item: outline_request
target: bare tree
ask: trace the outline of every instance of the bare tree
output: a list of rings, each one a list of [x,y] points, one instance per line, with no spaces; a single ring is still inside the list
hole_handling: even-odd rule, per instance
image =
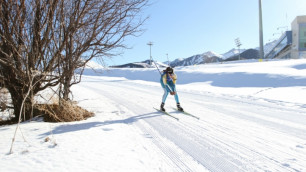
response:
[[[62,4],[65,14],[66,15],[62,15],[64,20],[63,29],[65,34],[68,34],[68,39],[65,46],[64,57],[61,62],[61,67],[60,67],[62,76],[61,83],[63,87],[62,92],[62,97],[64,100],[68,100],[71,86],[80,82],[83,70],[87,62],[95,58],[103,58],[112,56],[111,51],[118,48],[124,48],[123,39],[128,36],[135,35],[142,30],[139,30],[146,18],[142,19],[141,17],[137,18],[137,14],[141,13],[141,9],[147,5],[147,0],[107,0],[103,1],[99,0],[89,0],[87,1],[65,1],[66,4]],[[79,75],[73,75],[78,68]]]
[[[56,0],[43,3],[37,0],[35,1],[27,1],[23,0],[17,1],[2,1],[0,3],[1,12],[0,10],[0,73],[2,74],[1,78],[4,84],[9,91],[11,96],[14,109],[15,118],[13,120],[17,121],[20,113],[23,100],[25,100],[24,105],[25,119],[29,119],[32,111],[33,97],[39,91],[51,86],[58,84],[57,77],[51,75],[54,70],[58,65],[56,60],[61,52],[63,48],[52,46],[55,45],[53,37],[54,35],[54,31],[53,27],[56,22],[56,16],[55,18],[57,1]],[[31,90],[31,94],[27,98],[26,94],[30,87],[32,81],[36,83]],[[32,75],[33,71],[39,71],[42,75]],[[50,73],[48,76],[42,73]]]
[[[14,120],[18,121],[18,114],[20,114],[22,103],[24,106],[24,120],[29,119],[33,110],[33,98],[38,92],[47,88],[61,83],[63,90],[60,96],[67,100],[70,93],[70,87],[74,84],[79,82],[84,68],[87,62],[94,58],[106,58],[112,50],[124,46],[122,41],[128,36],[133,36],[137,33],[144,20],[138,15],[147,4],[147,0],[50,0],[46,1],[42,0],[0,0],[0,79],[2,84],[6,86],[12,98],[15,116]],[[80,76],[76,79],[74,73],[78,69]],[[31,93],[27,94],[29,89]]]

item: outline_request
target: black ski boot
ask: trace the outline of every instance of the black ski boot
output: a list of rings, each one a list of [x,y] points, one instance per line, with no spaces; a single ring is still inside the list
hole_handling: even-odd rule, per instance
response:
[[[177,109],[180,111],[184,112],[183,108],[180,106],[180,103],[177,103]]]
[[[160,110],[165,112],[164,105],[164,103],[162,103],[160,107]]]

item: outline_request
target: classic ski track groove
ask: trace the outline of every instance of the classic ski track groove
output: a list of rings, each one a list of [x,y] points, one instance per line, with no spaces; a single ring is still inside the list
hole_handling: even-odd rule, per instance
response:
[[[228,168],[233,169],[230,171],[241,170],[266,170],[263,166],[255,165],[253,162],[247,163],[248,165],[243,164],[241,161],[246,162],[251,160],[247,157],[241,157],[250,155],[254,156],[254,159],[259,158],[264,158],[274,170],[299,171],[299,167],[303,164],[297,164],[296,166],[292,167],[283,166],[282,163],[274,159],[273,155],[271,155],[251,149],[245,145],[237,142],[227,143],[221,139],[206,132],[208,129],[216,131],[225,137],[234,137],[232,136],[225,136],[223,132],[229,129],[222,126],[222,124],[214,124],[207,121],[202,116],[200,120],[190,119],[190,117],[184,117],[180,115],[180,122],[175,120],[169,124],[186,129],[181,135],[186,135],[185,139],[194,139],[193,142],[196,143],[200,150],[207,149],[206,151],[216,151],[209,153],[218,154],[222,154],[223,158],[221,159],[227,159],[232,160],[227,162],[216,158],[212,160],[208,153],[206,158],[196,153],[184,143],[174,142],[179,147],[208,169],[214,171],[221,171]],[[170,148],[163,145],[160,137],[160,133],[169,140],[174,141],[169,135],[165,135],[156,129],[158,122],[154,122],[161,119],[151,118],[150,119],[140,120],[146,122],[150,127],[137,124],[139,128],[153,136],[155,144],[175,163],[180,170],[187,171],[192,170],[178,158],[178,155]],[[256,120],[267,120],[256,117],[247,115],[254,113],[249,111],[226,108],[223,107],[217,111],[215,105],[212,106],[198,100],[191,100],[192,103],[200,104],[199,108],[203,109],[203,111],[207,113],[212,112],[221,117],[232,119],[246,120],[247,121],[256,124]],[[135,91],[140,91],[154,97],[162,97],[158,94],[152,94],[152,90],[148,92],[148,89],[137,87],[133,84],[128,83],[123,86]],[[260,141],[260,137],[258,137],[258,144],[269,147],[271,144]],[[258,106],[258,108],[271,108],[256,104],[250,104],[252,106]],[[282,112],[291,110],[287,109],[276,109],[274,110]],[[142,107],[138,106],[131,102],[130,104],[138,108],[146,110]],[[235,99],[227,98],[226,101],[234,101],[240,103]],[[279,147],[278,150],[282,153],[287,153]],[[279,134],[279,129],[283,129],[278,127],[275,134]],[[248,104],[248,102],[244,102],[239,102],[244,105]],[[220,97],[216,97],[210,96],[215,99],[221,99]],[[298,155],[303,154],[303,150],[302,152],[296,152]],[[168,116],[163,119],[169,121]],[[220,161],[217,168],[215,164]],[[119,100],[117,96],[112,97]],[[137,114],[142,113],[140,111],[135,113]],[[218,145],[211,145],[212,142]],[[196,124],[194,126],[188,124]],[[244,152],[244,154],[238,153],[240,152]],[[296,155],[291,155],[289,156],[293,157]],[[166,127],[171,129],[171,127],[167,126]],[[204,108],[200,107],[204,105]],[[256,133],[256,130],[252,131]],[[155,87],[150,87],[155,89]],[[239,148],[239,150],[235,149]],[[223,166],[219,165],[223,164]]]
[[[185,144],[184,143],[193,138],[198,138],[203,137],[195,134],[196,133],[192,133],[193,137],[191,138],[187,138],[190,137],[191,133],[184,132],[184,134],[187,140],[183,143],[177,142],[174,143],[177,145],[183,150],[190,155],[196,160],[207,168],[208,170],[213,171],[222,171],[225,169],[231,169],[234,171],[240,170],[236,167],[236,165],[231,162],[227,161],[225,161],[227,156],[226,152],[225,152],[221,150],[217,147],[208,143],[204,139],[200,139],[197,144],[198,149],[202,150],[213,151],[215,152],[211,152],[211,155],[208,153],[204,156],[195,150],[191,148],[189,148],[189,146]],[[171,157],[172,161],[179,166],[185,166],[187,165],[185,164],[177,164],[179,162],[177,159],[178,156],[173,156],[174,151],[170,151],[171,152],[169,155],[169,151],[165,151],[166,150],[162,149],[165,154],[166,152],[166,155]],[[154,126],[154,124],[162,125],[158,122],[155,123],[149,123],[149,125],[152,125],[155,129],[162,128],[164,127]],[[118,99],[118,98],[107,92],[103,92],[114,99]],[[177,139],[176,138],[172,138],[172,136],[166,135],[168,136],[163,136],[165,137],[172,141]],[[222,153],[223,159],[220,159],[219,156],[214,158],[215,154],[221,155]],[[181,118],[190,118],[190,117],[183,115],[186,117],[182,117],[180,114]],[[174,120],[175,125],[179,125],[181,124],[176,124],[176,120]],[[160,130],[158,134],[162,134]],[[189,168],[185,167],[184,169],[188,169]],[[165,118],[170,118],[166,116],[165,116]],[[241,163],[235,162],[237,163],[241,165]],[[96,89],[98,88],[95,88],[91,87],[91,88]],[[191,119],[194,120],[198,120],[196,119]],[[178,168],[182,168],[184,167],[180,167]],[[102,91],[101,89],[98,90]],[[131,105],[135,106],[134,104]],[[86,86],[89,87],[91,86]],[[169,119],[172,120],[174,119]]]
[[[191,172],[193,171],[192,167],[188,167],[191,165],[186,162],[184,162],[181,158],[181,154],[179,154],[177,153],[177,149],[174,149],[174,146],[170,146],[162,144],[164,143],[163,140],[168,138],[161,137],[161,135],[155,130],[149,125],[151,124],[146,124],[146,128],[145,126],[142,122],[142,125],[140,122],[136,122],[137,127],[139,128],[145,133],[149,134],[153,139],[152,139],[154,144],[169,158],[168,162],[174,164],[176,167],[178,171],[186,171]],[[113,100],[119,99],[118,98],[113,96],[107,92],[103,91],[104,94],[102,95],[106,95],[105,94]],[[123,105],[123,106],[132,111],[130,108],[125,105]],[[88,88],[91,86],[87,86],[83,88]],[[98,93],[102,93],[94,90],[92,90]],[[183,156],[189,155],[184,152],[185,155]],[[170,118],[166,116],[165,116],[165,118]],[[91,87],[91,88],[96,89],[96,88]],[[141,108],[140,105],[139,108]],[[191,156],[190,159],[192,159]],[[98,90],[101,91],[103,90]]]

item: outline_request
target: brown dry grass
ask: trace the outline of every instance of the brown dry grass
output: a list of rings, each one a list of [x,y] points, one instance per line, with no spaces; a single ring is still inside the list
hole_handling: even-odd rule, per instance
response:
[[[49,122],[67,122],[84,120],[90,117],[94,116],[94,113],[86,110],[69,101],[62,101],[61,105],[57,104],[42,104],[36,105],[37,109],[44,115],[44,121]]]

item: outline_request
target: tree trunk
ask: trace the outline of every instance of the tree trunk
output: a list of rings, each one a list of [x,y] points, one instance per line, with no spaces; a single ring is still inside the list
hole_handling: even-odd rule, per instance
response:
[[[68,101],[69,99],[69,95],[71,92],[70,88],[71,86],[71,82],[73,74],[64,74],[65,76],[63,79],[63,84],[62,82],[63,87],[63,91],[62,94],[63,94],[62,96],[63,100]]]
[[[21,116],[22,121],[25,121],[30,119],[33,118],[33,111],[32,106],[34,109],[33,102],[34,104],[34,99],[33,95],[35,94],[30,94],[26,97],[25,97],[26,95],[27,90],[23,91],[19,91],[23,89],[8,88],[10,93],[14,109],[14,115],[15,115],[12,119],[12,121],[17,122],[18,122],[19,118],[20,112],[22,110],[22,114],[21,112],[22,118]],[[24,101],[24,104],[22,109],[21,110],[22,105],[23,101]]]

